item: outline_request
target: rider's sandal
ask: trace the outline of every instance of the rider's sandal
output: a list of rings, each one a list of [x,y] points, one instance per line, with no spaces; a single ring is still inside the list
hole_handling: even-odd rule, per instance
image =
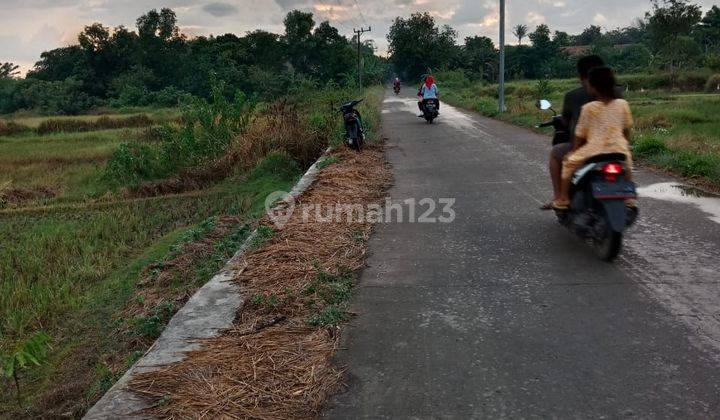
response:
[[[569,210],[569,203],[564,203],[556,201],[553,201],[551,204],[553,210],[565,211]]]

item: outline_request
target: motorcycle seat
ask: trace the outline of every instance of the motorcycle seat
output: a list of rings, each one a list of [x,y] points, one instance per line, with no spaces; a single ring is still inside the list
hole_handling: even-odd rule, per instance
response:
[[[606,154],[602,154],[594,156],[586,160],[585,164],[613,161],[620,161],[625,162],[626,158],[625,154],[621,153],[608,153]]]

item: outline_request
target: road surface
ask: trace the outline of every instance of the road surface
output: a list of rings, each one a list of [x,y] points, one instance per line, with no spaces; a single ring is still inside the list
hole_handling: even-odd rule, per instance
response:
[[[619,418],[720,418],[720,199],[673,186],[676,180],[639,169],[636,177],[642,193],[640,221],[627,236],[625,249],[616,264],[600,262],[590,248],[558,225],[551,212],[541,212],[537,207],[551,196],[546,166],[549,138],[443,104],[440,117],[433,126],[421,121],[413,98],[388,96],[383,105],[383,124],[395,180],[389,195],[395,203],[412,198],[456,198],[453,223],[383,223],[370,241],[371,256],[359,282],[352,306],[356,315],[345,334],[337,361],[348,366],[350,389],[335,397],[324,418]]]

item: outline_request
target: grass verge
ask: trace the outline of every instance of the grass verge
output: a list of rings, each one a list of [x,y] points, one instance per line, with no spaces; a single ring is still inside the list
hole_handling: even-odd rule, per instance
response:
[[[635,121],[635,126],[631,140],[633,151],[640,161],[700,182],[720,187],[720,119],[716,117],[720,111],[720,95],[716,94],[627,90],[624,95],[631,105]],[[546,81],[517,81],[508,84],[506,103],[507,111],[501,115],[497,113],[496,86],[492,85],[473,84],[466,81],[457,81],[446,88],[443,98],[448,103],[517,125],[533,128],[536,123],[548,119],[551,114],[538,111],[534,105],[538,98],[550,99],[558,112],[562,106],[563,93],[579,85],[575,80],[550,80]],[[549,134],[551,129],[542,130]]]

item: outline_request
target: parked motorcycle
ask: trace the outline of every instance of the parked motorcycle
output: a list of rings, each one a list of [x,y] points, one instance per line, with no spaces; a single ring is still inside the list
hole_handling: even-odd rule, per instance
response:
[[[340,107],[340,112],[342,113],[343,117],[346,134],[346,145],[352,149],[360,151],[364,143],[364,133],[362,123],[362,119],[359,111],[355,107],[364,100],[362,99],[347,102]]]
[[[438,104],[436,99],[423,99],[422,101],[423,117],[428,124],[432,124],[434,119],[438,117],[439,113],[437,108]]]
[[[570,210],[556,211],[558,221],[572,232],[591,243],[600,258],[609,262],[613,261],[618,255],[622,247],[623,232],[635,222],[638,214],[637,208],[626,207],[625,200],[637,198],[635,184],[626,178],[625,154],[612,153],[596,156],[588,160],[583,167],[576,171],[572,179],[570,191]],[[553,111],[554,115],[551,120],[537,125],[538,128],[552,126],[555,130],[553,143],[568,135],[568,130],[561,117]],[[546,100],[539,100],[536,106],[542,110],[552,110],[552,104]]]

